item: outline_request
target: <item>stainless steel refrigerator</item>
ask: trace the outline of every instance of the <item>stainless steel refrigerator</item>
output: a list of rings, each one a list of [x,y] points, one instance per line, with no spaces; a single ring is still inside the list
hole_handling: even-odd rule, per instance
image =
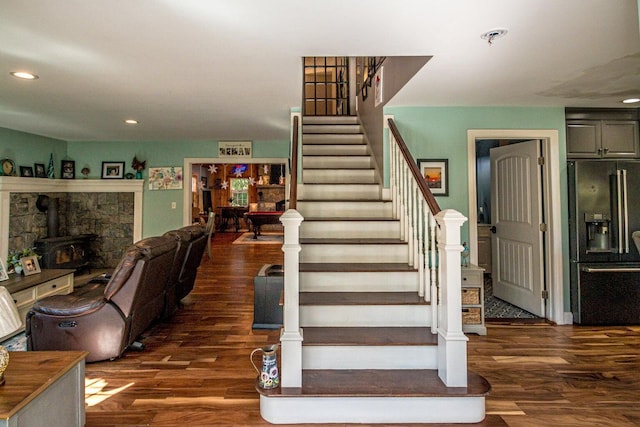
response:
[[[640,161],[577,160],[568,162],[569,192],[569,248],[571,256],[571,309],[575,323],[594,325],[613,325],[640,324],[640,254],[634,240],[634,231],[636,240],[640,239]]]
[[[640,161],[578,160],[568,162],[569,192],[570,271],[571,283],[571,307],[575,323],[597,325],[640,324],[640,252],[634,238],[640,239]]]

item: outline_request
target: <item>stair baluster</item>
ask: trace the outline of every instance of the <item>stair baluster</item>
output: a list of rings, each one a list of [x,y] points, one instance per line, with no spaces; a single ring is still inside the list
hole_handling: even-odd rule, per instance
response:
[[[466,336],[462,332],[461,297],[461,279],[460,254],[463,249],[460,243],[460,228],[467,218],[455,210],[441,211],[437,203],[409,152],[393,120],[389,118],[387,123],[390,130],[389,137],[389,148],[391,163],[400,169],[399,179],[390,186],[397,189],[398,203],[400,207],[400,219],[405,221],[403,240],[408,242],[411,250],[414,237],[412,228],[418,220],[426,225],[426,235],[431,237],[431,261],[428,266],[421,264],[417,266],[420,271],[428,267],[431,273],[430,292],[425,294],[431,295],[432,316],[434,320],[431,327],[433,332],[439,334],[439,348],[438,373],[443,382],[448,386],[467,386]],[[423,219],[413,207],[417,200],[424,200],[428,207]],[[428,216],[435,217],[435,221],[429,220]],[[396,175],[391,174],[391,180],[396,179]],[[438,250],[437,259],[434,253]]]
[[[261,415],[269,422],[278,424],[356,422],[360,423],[477,422],[485,418],[484,397],[490,386],[482,377],[467,371],[466,336],[462,333],[460,245],[460,228],[467,218],[453,210],[441,210],[393,123],[389,119],[390,169],[388,188],[381,181],[382,171],[378,171],[357,117],[303,117],[299,198],[295,210],[291,205],[281,219],[285,227],[284,325],[281,336],[281,388],[274,390],[260,390]]]

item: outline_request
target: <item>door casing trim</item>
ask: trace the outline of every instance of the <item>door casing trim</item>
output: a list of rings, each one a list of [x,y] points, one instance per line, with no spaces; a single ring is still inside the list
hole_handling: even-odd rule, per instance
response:
[[[478,241],[477,227],[471,225],[477,224],[476,169],[476,139],[538,139],[542,141],[542,153],[545,158],[543,186],[543,196],[544,216],[547,220],[547,233],[545,241],[545,250],[544,261],[546,265],[545,276],[549,298],[546,305],[547,319],[552,321],[559,325],[566,323],[564,312],[563,268],[562,247],[562,226],[561,217],[562,209],[560,193],[559,134],[557,129],[468,129],[467,134],[469,231],[470,259],[472,263],[477,264],[477,245]]]

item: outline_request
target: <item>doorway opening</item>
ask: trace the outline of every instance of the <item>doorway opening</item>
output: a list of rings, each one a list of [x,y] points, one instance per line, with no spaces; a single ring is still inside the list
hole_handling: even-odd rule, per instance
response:
[[[233,210],[234,214],[252,210],[284,210],[286,205],[286,198],[289,193],[288,186],[288,158],[224,158],[184,158],[184,170],[189,172],[193,179],[185,180],[183,191],[183,224],[188,225],[196,222],[200,222],[208,216],[208,212],[215,212],[217,229],[224,217],[223,210],[229,211]],[[239,224],[243,225],[240,219]]]
[[[560,175],[559,161],[558,130],[499,130],[481,129],[467,131],[468,143],[469,205],[469,240],[471,252],[471,263],[479,264],[479,240],[478,229],[480,211],[478,202],[477,167],[477,157],[476,153],[477,141],[484,140],[502,140],[509,141],[541,140],[541,153],[545,160],[543,167],[544,182],[541,187],[541,200],[546,229],[545,236],[543,240],[544,250],[543,263],[544,267],[542,280],[547,284],[547,295],[545,311],[545,318],[559,324],[571,323],[565,317],[564,311],[563,266],[561,230]],[[483,208],[482,213],[482,222],[486,224],[486,216],[491,214]]]

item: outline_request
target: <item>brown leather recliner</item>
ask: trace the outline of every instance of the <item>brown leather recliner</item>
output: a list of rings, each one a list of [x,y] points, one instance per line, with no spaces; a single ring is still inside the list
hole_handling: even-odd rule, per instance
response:
[[[57,295],[48,297],[36,302],[27,315],[26,324],[27,349],[35,351],[50,350],[82,350],[90,352],[85,361],[90,362],[118,358],[136,338],[161,317],[164,311],[166,289],[178,246],[176,239],[170,236],[163,236],[144,239],[129,247],[106,285],[102,285],[98,283],[88,284],[68,295]]]
[[[165,236],[170,236],[176,238],[180,245],[176,259],[181,260],[174,263],[176,270],[172,272],[167,295],[167,313],[172,314],[179,305],[181,300],[185,297],[193,290],[198,268],[200,264],[207,245],[208,236],[205,232],[205,228],[200,225],[191,225],[165,233]]]

